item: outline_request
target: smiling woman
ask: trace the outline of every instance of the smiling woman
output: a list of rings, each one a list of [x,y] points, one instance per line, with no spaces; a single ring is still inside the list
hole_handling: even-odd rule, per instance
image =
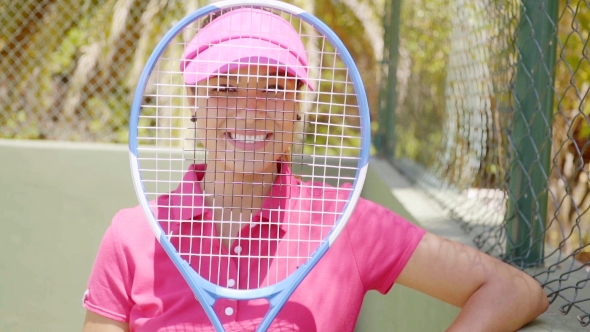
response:
[[[153,54],[139,83],[130,122],[130,161],[140,206],[120,211],[105,234],[90,279],[84,305],[88,310],[85,331],[237,331],[353,331],[365,294],[372,289],[386,294],[396,281],[464,309],[453,324],[450,331],[500,331],[517,329],[544,310],[547,302],[538,284],[524,273],[479,252],[429,234],[385,208],[360,197],[369,159],[370,127],[368,104],[359,72],[342,43],[327,27],[302,11],[278,1],[263,2],[271,9],[260,9],[258,0],[240,6],[233,0],[206,7],[178,23],[181,30],[193,23],[200,27],[189,42],[172,40],[184,35],[173,29]],[[182,131],[190,133],[182,137],[205,151],[204,158],[197,158],[197,149],[183,150],[183,159],[172,153]],[[306,120],[301,111],[306,108],[316,113],[315,123],[310,120],[311,140],[297,141]],[[291,157],[294,144],[304,144],[310,156]],[[308,54],[303,45],[306,38],[317,45],[317,52]],[[205,27],[197,21],[217,10]],[[179,44],[185,49],[180,58],[173,51]],[[308,56],[318,62],[319,68],[308,65]],[[303,98],[312,90],[316,98]],[[145,91],[149,80],[154,90]]]

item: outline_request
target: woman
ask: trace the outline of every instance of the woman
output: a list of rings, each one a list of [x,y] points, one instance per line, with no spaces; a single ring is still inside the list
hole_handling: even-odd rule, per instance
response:
[[[172,231],[178,231],[182,220],[190,220],[202,232],[214,235],[207,246],[193,245],[193,250],[197,252],[203,248],[235,253],[238,266],[245,249],[243,235],[257,236],[260,242],[278,238],[276,234],[289,232],[284,224],[274,228],[264,223],[278,217],[273,212],[293,190],[301,197],[313,199],[313,192],[305,190],[307,184],[292,175],[289,166],[289,154],[303,117],[296,103],[300,87],[313,88],[306,71],[307,59],[301,40],[288,22],[269,12],[256,9],[238,9],[227,12],[211,21],[186,47],[181,68],[188,89],[190,106],[195,109],[196,138],[207,151],[207,163],[192,165],[176,191],[158,198],[158,214],[180,222],[174,224]],[[538,283],[526,274],[481,252],[430,234],[370,201],[360,199],[343,233],[297,289],[271,326],[269,331],[353,331],[365,292],[375,290],[385,293],[396,283],[412,288],[463,309],[448,331],[514,331],[544,312],[549,303]],[[141,208],[121,210],[114,218],[102,242],[84,301],[87,313],[83,331],[214,331],[208,319],[181,276],[156,241],[145,220]],[[268,309],[264,300],[242,301],[219,300],[214,308],[227,331],[253,331]],[[205,277],[225,287],[254,288],[261,283],[248,273],[264,265],[248,261],[250,269],[236,269],[230,260],[226,271],[195,267]],[[229,33],[236,24],[256,27],[240,36],[224,36],[211,41],[223,31]],[[270,244],[246,249],[260,255]],[[260,26],[283,32],[268,37]],[[325,187],[323,194],[339,195],[339,189]],[[193,193],[188,200],[179,193]],[[325,206],[314,207],[320,215]],[[186,245],[176,241],[176,247]]]

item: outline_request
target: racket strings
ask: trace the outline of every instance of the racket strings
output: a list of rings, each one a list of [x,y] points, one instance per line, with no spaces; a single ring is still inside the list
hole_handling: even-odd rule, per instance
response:
[[[215,284],[228,288],[247,289],[269,286],[287,277],[309,258],[330,232],[344,209],[350,189],[334,189],[355,181],[360,152],[360,117],[354,88],[347,68],[336,49],[327,38],[309,24],[290,14],[276,10],[269,10],[290,23],[306,47],[307,63],[291,66],[294,71],[304,69],[307,73],[306,84],[300,85],[291,72],[274,70],[272,61],[260,61],[258,66],[239,56],[237,61],[218,58],[201,60],[199,68],[223,67],[230,68],[193,85],[185,84],[180,66],[183,51],[202,28],[205,18],[199,19],[190,25],[166,48],[152,72],[144,96],[138,128],[140,170],[146,195],[155,202],[153,208],[169,213],[158,217],[164,231],[179,253],[199,274]],[[188,186],[183,186],[190,165],[206,165],[205,176]],[[253,49],[260,50],[262,46],[245,44],[232,50],[238,54],[246,54]],[[282,183],[278,180],[285,176],[286,167],[294,173],[293,182]],[[229,25],[226,30],[219,30],[219,36],[242,28]],[[209,75],[209,70],[197,71],[195,75]],[[185,217],[183,209],[187,211],[188,219],[177,220],[178,215]],[[273,164],[270,168],[256,168],[261,164]],[[158,198],[167,195],[168,199],[159,204]],[[264,187],[266,191],[255,191],[251,187]]]

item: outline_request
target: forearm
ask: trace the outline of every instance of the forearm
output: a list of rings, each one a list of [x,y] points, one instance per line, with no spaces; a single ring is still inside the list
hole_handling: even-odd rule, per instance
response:
[[[527,277],[509,284],[500,281],[487,283],[483,285],[470,297],[453,323],[446,332],[467,331],[471,332],[482,331],[515,331],[536,318],[547,309],[548,302],[544,292],[539,291],[540,287],[532,278]]]
[[[548,305],[548,300],[539,283],[525,273],[503,262],[473,248],[427,233],[414,252],[398,279],[399,283],[461,308],[460,313],[447,332],[515,331],[545,311]]]

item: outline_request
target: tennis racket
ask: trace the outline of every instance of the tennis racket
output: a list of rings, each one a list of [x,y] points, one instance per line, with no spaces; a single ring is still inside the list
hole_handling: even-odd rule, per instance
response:
[[[155,47],[140,77],[132,105],[129,133],[130,163],[135,191],[154,235],[191,288],[216,330],[225,331],[214,305],[220,299],[246,300],[267,299],[269,309],[256,330],[266,331],[290,296],[336,240],[352,214],[364,183],[370,150],[370,122],[367,100],[361,77],[349,53],[335,33],[317,18],[297,7],[277,1],[231,1],[218,2],[201,8],[179,21]]]

